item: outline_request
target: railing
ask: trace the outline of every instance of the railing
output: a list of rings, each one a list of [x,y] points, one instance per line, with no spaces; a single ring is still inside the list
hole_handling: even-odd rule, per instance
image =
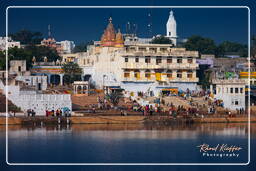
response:
[[[173,63],[169,64],[165,63],[161,63],[157,64],[153,63],[147,63],[149,64],[142,62],[136,63],[128,62],[127,63],[123,63],[121,67],[123,68],[132,69],[140,69],[138,68],[145,69],[159,69],[163,68],[168,69],[197,69],[199,65],[195,63],[189,64],[191,63],[181,63],[183,64]]]

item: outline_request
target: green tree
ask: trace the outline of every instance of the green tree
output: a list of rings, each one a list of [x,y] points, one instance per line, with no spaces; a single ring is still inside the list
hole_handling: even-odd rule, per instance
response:
[[[184,43],[184,47],[188,50],[199,51],[200,54],[215,54],[216,50],[216,46],[214,41],[213,40],[209,38],[205,38],[197,35],[192,35],[194,36],[189,37],[187,41],[187,42]]]
[[[252,36],[252,42],[251,53],[251,57],[256,58],[256,36],[254,36],[256,35]]]
[[[21,30],[16,33],[14,33],[9,35],[12,39],[16,41],[20,41],[21,43],[22,44],[26,44],[24,45],[31,44],[40,44],[40,43],[43,38],[42,37],[42,33],[38,32],[34,32],[27,30],[23,29],[25,30]]]
[[[49,62],[55,61],[58,59],[60,59],[60,57],[56,51],[57,50],[48,47],[42,46],[30,45],[23,48],[16,48],[18,47],[10,48],[8,51],[8,61],[13,60],[26,60],[27,64],[27,67],[30,68],[32,67],[32,59],[35,55],[36,58],[36,61],[41,62],[42,62],[45,56],[47,57]]]
[[[0,70],[5,70],[6,68],[6,56],[3,51],[0,51]]]
[[[86,43],[82,43],[78,45],[77,44],[73,50],[74,53],[81,52],[86,52],[87,50],[87,46],[89,45],[93,45],[93,41],[90,41]]]
[[[248,50],[247,45],[240,44],[235,42],[225,41],[223,42],[218,46],[217,51],[217,56],[222,57],[227,53],[236,53],[240,56],[243,57],[247,57],[248,55]]]
[[[118,105],[119,102],[122,97],[122,94],[119,92],[115,92],[115,91],[107,95],[106,96],[106,97],[114,106]]]
[[[69,83],[69,84],[75,82],[73,81],[81,80],[82,69],[81,69],[77,63],[70,62],[65,64],[62,67],[63,70],[65,75],[64,76],[64,82]]]
[[[149,43],[156,44],[173,44],[171,40],[168,38],[162,35],[161,36],[153,38],[153,40]]]

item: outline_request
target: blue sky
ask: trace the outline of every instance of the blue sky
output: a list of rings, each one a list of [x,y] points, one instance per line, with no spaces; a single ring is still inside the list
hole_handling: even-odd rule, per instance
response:
[[[43,33],[45,38],[47,35],[47,25],[50,24],[52,29],[52,34],[55,39],[59,41],[64,40],[74,40],[76,44],[93,40],[99,40],[102,33],[108,22],[109,16],[112,16],[115,28],[120,28],[123,33],[126,31],[125,26],[128,21],[138,24],[137,34],[141,37],[148,37],[147,25],[149,21],[148,14],[150,11],[152,15],[151,21],[153,25],[152,27],[153,35],[158,34],[165,34],[166,30],[166,23],[171,9],[167,8],[158,9],[154,8],[126,9],[97,8],[91,9],[87,8],[81,9],[55,9],[31,9],[22,9],[10,9],[8,13],[9,31],[11,33],[24,29],[35,31],[39,31]],[[246,44],[248,40],[248,11],[246,8],[238,9],[217,9],[209,8],[205,9],[197,8],[172,8],[177,22],[177,32],[179,37],[186,38],[192,35],[199,35],[214,39],[218,43],[227,40]],[[148,5],[146,6],[155,5],[177,5],[181,6],[188,5],[205,5],[209,6],[216,5],[245,5],[251,7],[252,33],[255,33],[255,4],[248,1],[230,0],[215,1],[209,0],[201,1],[201,4],[198,0],[190,1],[183,0],[179,1],[175,0],[171,1],[143,1],[108,1],[109,3],[105,1],[86,1],[78,0],[70,2],[65,0],[61,1],[36,0],[32,1],[28,0],[20,0],[18,1],[10,0],[3,4],[2,2],[0,10],[9,5]],[[5,34],[4,22],[0,27],[0,33]]]

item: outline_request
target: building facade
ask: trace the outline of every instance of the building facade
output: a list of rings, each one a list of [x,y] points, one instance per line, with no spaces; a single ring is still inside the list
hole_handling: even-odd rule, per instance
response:
[[[245,80],[237,79],[223,79],[225,80],[219,79],[213,79],[212,82],[213,83],[211,86],[211,91],[214,95],[214,98],[220,100],[222,100],[224,105],[224,108],[231,109],[229,110],[245,109],[246,106],[245,101],[245,90],[246,82]]]
[[[138,44],[124,45],[124,41],[120,29],[116,34],[111,18],[107,27],[102,36],[100,46],[91,45],[88,48],[87,54],[78,59],[78,64],[83,68],[84,74],[91,78],[92,82],[99,88],[106,87],[119,87],[131,92],[142,92],[156,95],[160,94],[163,90],[179,89],[185,91],[188,89],[196,91],[198,79],[196,75],[196,71],[198,67],[196,60],[198,57],[198,51],[188,51],[183,48],[173,48],[173,44]]]

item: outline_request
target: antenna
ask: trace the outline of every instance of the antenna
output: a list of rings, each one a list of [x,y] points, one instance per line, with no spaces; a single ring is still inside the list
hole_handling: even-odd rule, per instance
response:
[[[134,26],[134,36],[138,35],[137,34],[137,24],[132,25]]]
[[[50,23],[48,26],[48,36],[50,39],[51,35],[51,32]]]
[[[129,20],[126,25],[126,34],[130,34],[131,29]]]
[[[151,11],[149,11],[148,16],[148,26],[147,24],[148,35],[151,39],[152,35],[152,18]]]

